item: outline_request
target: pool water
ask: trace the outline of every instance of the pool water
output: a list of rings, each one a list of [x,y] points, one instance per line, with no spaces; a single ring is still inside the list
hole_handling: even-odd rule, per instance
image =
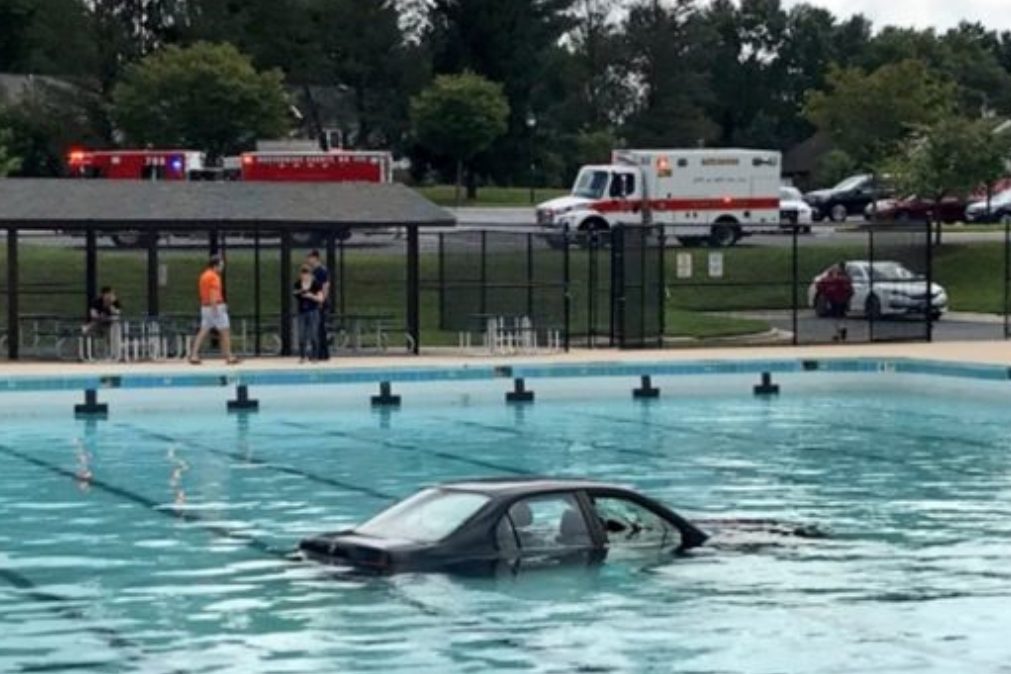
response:
[[[459,397],[413,404],[390,414],[371,413],[363,404],[276,406],[247,417],[227,417],[217,405],[185,412],[122,412],[99,424],[68,420],[61,410],[43,418],[7,417],[0,426],[0,671],[287,672],[747,672],[1011,672],[1011,445],[1005,399],[951,394],[927,377],[909,389],[857,385],[761,400],[737,391],[636,403],[626,394],[540,401],[526,408],[507,408],[500,399]],[[690,517],[770,517],[828,527],[831,538],[736,550],[706,550],[663,564],[613,563],[594,569],[551,570],[483,580],[419,574],[373,579],[342,577],[285,558],[301,536],[350,525],[424,484],[475,475],[581,475],[633,485]]]

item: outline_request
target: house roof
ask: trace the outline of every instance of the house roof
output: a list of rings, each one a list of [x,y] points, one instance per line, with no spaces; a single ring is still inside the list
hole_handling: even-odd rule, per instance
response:
[[[454,216],[401,184],[346,183],[299,183],[109,180],[87,179],[0,179],[0,227],[80,229],[95,224],[110,228],[120,227],[182,230],[226,226],[267,226],[277,229],[373,228],[414,225],[422,227],[449,226],[456,224]]]

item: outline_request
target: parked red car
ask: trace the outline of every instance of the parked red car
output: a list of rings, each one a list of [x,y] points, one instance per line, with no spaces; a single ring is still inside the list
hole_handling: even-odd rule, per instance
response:
[[[939,205],[935,207],[935,199],[923,199],[914,195],[899,199],[889,199],[881,200],[867,207],[865,214],[868,220],[887,221],[926,221],[929,217],[939,218],[942,222],[949,223],[961,222],[965,220],[968,203],[965,199],[957,197],[946,197],[941,200]]]

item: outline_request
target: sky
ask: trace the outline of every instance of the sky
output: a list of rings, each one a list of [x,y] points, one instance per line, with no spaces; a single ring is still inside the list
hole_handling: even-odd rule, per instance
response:
[[[890,24],[922,28],[933,27],[942,30],[955,26],[962,20],[979,21],[985,26],[997,30],[1011,30],[1011,0],[804,0],[811,4],[825,7],[841,18],[858,12],[864,14],[874,22],[875,28]],[[783,3],[787,6],[799,4],[802,0],[787,0]]]

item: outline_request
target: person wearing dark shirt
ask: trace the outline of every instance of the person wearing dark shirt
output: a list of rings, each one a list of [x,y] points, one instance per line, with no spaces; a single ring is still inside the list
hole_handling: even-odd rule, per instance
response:
[[[119,326],[119,320],[122,308],[114,290],[110,285],[101,288],[100,294],[89,302],[87,319],[83,331],[86,336],[101,336],[109,340],[109,356],[118,360],[121,341]]]
[[[298,324],[300,362],[303,363],[308,359],[315,362],[319,353],[318,341],[320,337],[319,323],[321,314],[321,308],[325,300],[322,286],[314,276],[312,268],[308,265],[303,265],[300,270],[300,278],[295,282],[293,293],[297,301],[298,309]]]
[[[318,250],[312,250],[306,258],[306,265],[310,268],[313,279],[321,289],[323,299],[319,306],[318,332],[315,355],[317,359],[324,361],[329,360],[328,315],[331,305],[330,299],[331,295],[331,283],[329,270],[323,264]]]

